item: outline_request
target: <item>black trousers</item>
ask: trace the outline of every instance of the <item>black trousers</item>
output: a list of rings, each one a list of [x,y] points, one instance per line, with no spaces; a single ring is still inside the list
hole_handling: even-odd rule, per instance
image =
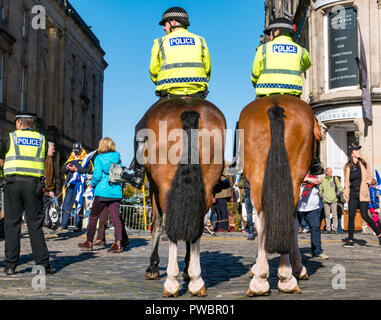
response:
[[[43,232],[43,224],[44,220],[43,207],[43,201],[42,196],[38,197],[36,194],[37,183],[37,179],[27,179],[23,180],[12,180],[6,182],[4,192],[4,199],[5,215],[4,219],[5,229],[5,259],[4,264],[6,268],[17,268],[20,252],[20,240],[22,217],[24,211],[34,259],[37,265],[47,266],[49,263],[49,256]]]
[[[217,215],[217,220],[215,230],[220,232],[224,231],[228,231],[229,225],[229,217],[227,209],[227,202],[226,198],[217,198],[215,203],[213,204],[215,211]]]
[[[359,192],[350,192],[348,204],[348,236],[349,240],[353,240],[353,237],[355,225],[355,219],[356,211],[359,207],[362,219],[366,221],[371,228],[376,234],[378,236],[381,232],[381,228],[375,224],[373,220],[368,214],[368,207],[369,201],[364,202],[360,202],[359,197]]]

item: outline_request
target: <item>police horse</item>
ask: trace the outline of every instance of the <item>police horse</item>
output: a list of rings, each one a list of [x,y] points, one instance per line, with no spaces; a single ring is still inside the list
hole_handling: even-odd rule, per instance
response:
[[[296,215],[296,208],[299,196],[300,185],[311,165],[321,133],[315,117],[310,106],[300,99],[289,95],[274,95],[257,99],[245,107],[240,114],[239,127],[241,133],[240,152],[244,154],[243,165],[243,172],[250,185],[250,195],[253,203],[258,213],[256,224],[258,235],[258,253],[256,263],[252,266],[250,274],[252,278],[246,296],[269,295],[270,287],[268,280],[269,270],[266,253],[280,253],[280,263],[278,269],[278,291],[288,293],[301,293],[297,279],[308,279],[307,270],[302,264],[297,241],[298,229],[298,223]]]
[[[200,238],[204,229],[204,216],[212,205],[213,189],[222,174],[224,163],[224,138],[226,126],[226,120],[221,111],[215,105],[201,98],[179,97],[157,101],[146,113],[136,127],[136,136],[138,141],[144,135],[145,145],[144,157],[146,173],[149,181],[153,212],[152,237],[152,250],[150,258],[150,263],[145,273],[145,279],[160,279],[158,250],[164,222],[164,228],[169,239],[169,256],[167,268],[167,276],[164,286],[163,297],[177,297],[179,290],[179,270],[177,258],[177,243],[182,240],[186,242],[186,250],[184,276],[184,280],[189,280],[188,290],[192,296],[206,296],[206,290],[204,282],[201,277],[200,254]],[[199,136],[202,132],[215,133],[214,137],[206,142]]]

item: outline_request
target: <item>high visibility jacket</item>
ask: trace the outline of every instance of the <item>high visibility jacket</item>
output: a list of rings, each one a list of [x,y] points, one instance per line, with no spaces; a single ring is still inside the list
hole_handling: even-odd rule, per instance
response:
[[[286,93],[300,95],[302,92],[303,81],[301,75],[304,72],[311,66],[311,60],[308,51],[292,41],[292,38],[288,36],[280,36],[271,41],[266,43],[258,47],[256,55],[254,60],[251,77],[252,82],[256,90],[256,95],[267,95],[277,93]]]
[[[155,40],[151,51],[150,72],[150,76],[156,87],[156,91],[160,91],[167,90],[170,94],[187,95],[207,90],[211,71],[211,66],[209,52],[204,38],[189,32],[183,28],[178,28],[169,34],[161,38]]]
[[[4,170],[4,176],[13,175],[40,177],[44,175],[45,144],[45,137],[41,134],[35,131],[29,130],[17,130],[10,133],[10,147],[5,157]]]

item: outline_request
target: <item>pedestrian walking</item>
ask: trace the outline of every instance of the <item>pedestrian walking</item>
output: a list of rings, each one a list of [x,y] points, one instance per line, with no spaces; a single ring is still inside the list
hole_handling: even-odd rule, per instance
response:
[[[305,178],[301,186],[301,192],[298,203],[297,208],[297,212],[304,218],[308,225],[310,230],[312,258],[317,259],[323,260],[329,258],[329,256],[323,253],[321,241],[321,234],[320,227],[321,223],[320,217],[320,213],[323,207],[323,203],[319,193],[318,185],[321,183],[321,179],[315,175],[310,173]]]
[[[45,216],[44,225],[45,227],[52,228],[48,210],[53,198],[55,197],[55,190],[56,182],[55,171],[53,161],[53,157],[55,153],[55,146],[53,142],[48,142],[49,146],[50,146],[48,154],[46,155],[45,164],[45,174],[44,172],[45,180],[45,186],[43,190],[44,194],[43,195],[43,211]]]
[[[377,185],[377,181],[376,179],[372,179],[371,185],[369,186],[370,200],[368,208],[372,215],[374,223],[375,223],[377,227],[380,223],[379,212],[379,192],[376,187]]]
[[[337,207],[338,201],[338,196],[336,190],[339,192],[343,192],[343,189],[337,177],[332,177],[332,168],[326,168],[325,175],[322,180],[319,186],[319,193],[323,201],[324,205],[325,221],[326,231],[329,233],[337,233],[338,223]],[[331,220],[330,216],[332,212],[332,225]]]
[[[108,252],[117,253],[121,252],[123,249],[121,241],[122,241],[122,226],[119,214],[120,214],[120,202],[122,198],[122,186],[121,182],[115,183],[110,182],[109,179],[110,168],[112,163],[122,166],[120,155],[116,150],[114,141],[110,138],[107,137],[100,140],[98,150],[99,155],[95,159],[95,163],[94,170],[90,184],[95,189],[94,194],[94,201],[91,209],[87,231],[87,240],[77,246],[88,251],[93,249],[93,241],[96,230],[97,222],[102,211],[106,206],[113,224],[114,230],[115,240]]]
[[[247,215],[247,225],[246,227],[248,231],[248,236],[247,240],[254,240],[255,238],[255,234],[254,225],[253,220],[254,222],[253,215],[256,214],[256,213],[253,206],[250,195],[250,185],[242,173],[241,175],[241,179],[243,190],[243,199]]]
[[[348,202],[348,240],[344,242],[344,247],[354,247],[354,231],[356,210],[360,209],[362,219],[366,221],[371,228],[376,234],[378,238],[379,244],[381,247],[381,227],[376,225],[373,220],[368,214],[368,207],[370,199],[369,186],[372,181],[372,177],[369,165],[367,163],[361,156],[361,151],[360,153],[361,146],[354,145],[349,148],[348,155],[349,159],[344,168],[345,187],[344,192],[345,198]]]
[[[9,133],[8,137],[4,139],[0,149],[0,165],[3,166],[5,179],[4,197],[5,199],[5,258],[4,262],[6,275],[13,275],[19,262],[20,250],[20,239],[22,215],[24,211],[31,245],[32,253],[36,264],[45,268],[45,274],[55,273],[55,269],[49,264],[49,256],[43,232],[43,224],[44,220],[43,207],[43,190],[44,162],[46,154],[50,152],[47,141],[43,135],[33,129],[35,123],[36,115],[31,113],[20,113],[16,115],[16,130]]]

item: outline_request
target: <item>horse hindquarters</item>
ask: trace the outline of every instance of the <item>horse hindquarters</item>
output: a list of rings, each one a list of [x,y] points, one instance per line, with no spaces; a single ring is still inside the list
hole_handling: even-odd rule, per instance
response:
[[[285,125],[284,122],[284,109],[276,105],[267,110],[270,121],[271,137],[271,144],[267,160],[262,191],[262,210],[264,217],[264,225],[265,247],[266,251],[270,253],[281,253],[279,254],[289,253],[293,245],[294,237],[293,239],[294,218],[293,214],[294,210],[294,196],[292,179],[287,152],[285,147],[284,132]]]
[[[176,242],[180,240],[194,242],[202,236],[204,223],[203,218],[206,204],[205,201],[205,193],[202,173],[200,164],[198,162],[198,151],[197,140],[192,142],[191,133],[191,129],[198,129],[198,123],[199,113],[194,111],[187,111],[182,114],[183,128],[188,137],[184,137],[184,149],[182,153],[182,157],[167,197],[168,201],[167,204],[165,228],[168,236],[171,241]],[[197,159],[197,163],[192,164],[192,159]]]

